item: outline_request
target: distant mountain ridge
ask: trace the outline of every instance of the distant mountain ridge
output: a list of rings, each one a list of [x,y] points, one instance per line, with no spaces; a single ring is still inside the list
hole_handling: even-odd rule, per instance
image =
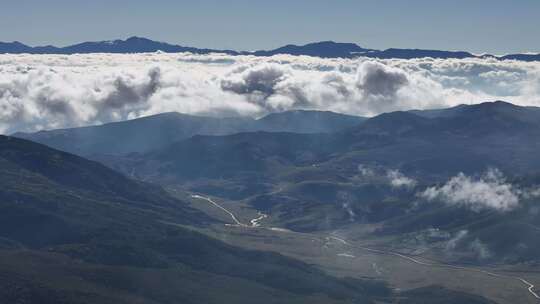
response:
[[[500,60],[540,61],[540,53],[532,54],[510,54],[502,56],[497,56],[488,54],[478,55],[463,51],[452,51],[417,49],[407,49],[391,48],[384,50],[380,50],[365,48],[353,43],[339,43],[331,41],[324,41],[300,45],[291,44],[271,50],[245,51],[212,49],[191,47],[178,45],[155,41],[145,38],[133,36],[124,40],[116,40],[89,42],[85,42],[63,47],[58,47],[50,45],[32,47],[17,41],[11,42],[0,42],[0,54],[6,53],[11,54],[62,54],[93,53],[141,53],[161,51],[166,53],[189,52],[198,54],[221,53],[233,55],[271,56],[281,54],[311,56],[325,58],[349,58],[366,57],[388,59],[410,59],[427,57],[445,59],[484,58],[492,58]]]
[[[215,178],[235,176],[241,178],[259,173],[263,176],[271,176],[278,166],[287,167],[305,167],[318,168],[318,163],[329,162],[338,167],[356,171],[356,165],[364,163],[383,163],[388,166],[402,169],[406,172],[421,172],[430,178],[436,177],[443,180],[460,172],[467,173],[494,167],[520,174],[540,170],[536,151],[540,134],[540,108],[522,107],[500,101],[458,107],[441,110],[435,116],[433,110],[425,112],[432,117],[425,117],[422,112],[394,112],[382,114],[333,133],[304,133],[253,131],[221,136],[199,134],[138,156],[127,156],[136,160],[137,164],[128,161],[126,168],[132,169],[136,165],[148,164],[135,170],[144,175],[146,171],[153,172],[158,164],[163,164],[163,175],[180,180],[189,180],[195,177]],[[42,136],[28,135],[26,139],[34,140],[61,149],[57,144]],[[127,174],[131,171],[116,167],[118,159],[97,159]],[[509,151],[515,156],[510,160],[506,159]]]
[[[373,234],[393,236],[405,233],[422,233],[426,229],[437,228],[453,233],[466,229],[470,235],[466,244],[478,239],[487,245],[493,254],[488,261],[537,261],[540,253],[536,229],[527,228],[540,222],[540,214],[529,212],[538,205],[537,191],[540,178],[540,160],[537,153],[540,148],[540,108],[519,106],[501,101],[497,101],[435,110],[391,112],[379,115],[327,133],[294,132],[318,116],[340,124],[326,124],[335,128],[351,118],[330,112],[296,111],[272,114],[258,120],[246,119],[237,124],[266,123],[272,127],[223,135],[204,134],[198,126],[225,127],[212,119],[172,113],[96,127],[94,134],[80,133],[84,128],[27,134],[27,138],[58,149],[89,157],[136,180],[158,184],[168,189],[177,189],[243,202],[274,219],[277,226],[295,231],[308,232],[340,229],[353,223],[383,224]],[[465,187],[488,183],[495,188],[508,189],[510,197],[519,197],[519,207],[505,212],[488,209],[481,211],[443,201],[426,201],[417,195],[427,189],[447,186],[456,176],[465,180]],[[171,125],[172,135],[185,133],[186,138],[167,136],[156,145],[145,146],[160,134],[160,123],[169,119],[176,123]],[[482,261],[464,244],[458,259],[464,261]],[[29,163],[40,168],[57,164],[56,157],[48,157],[46,162]],[[28,158],[28,151],[7,154],[11,159]],[[481,176],[484,172],[493,172],[502,174],[495,181]],[[63,182],[70,185],[80,179],[73,177]],[[78,172],[84,178],[90,170],[82,169]],[[7,179],[16,186],[19,179]],[[479,214],[490,221],[478,221]],[[102,179],[92,178],[92,186]],[[505,237],[491,238],[508,232]]]
[[[124,40],[119,39],[107,41],[84,42],[64,47],[48,46],[40,46],[32,47],[17,41],[9,43],[4,42],[0,42],[0,53],[8,53],[19,54],[23,53],[36,54],[65,54],[88,53],[140,53],[161,51],[170,53],[181,52],[188,52],[204,54],[217,52],[235,55],[239,54],[239,52],[228,50],[222,50],[204,49],[191,47],[187,47],[154,41],[146,38],[138,37],[133,36]]]
[[[186,139],[196,135],[228,135],[241,132],[253,132],[257,131],[307,133],[330,133],[350,128],[363,122],[366,118],[324,111],[295,110],[278,113],[273,113],[258,119],[244,117],[220,118],[188,115],[174,112],[157,114],[132,120],[110,123],[98,126],[93,126],[45,131],[34,133],[17,133],[13,136],[27,139],[79,155],[106,154],[118,154],[134,152],[147,152],[162,148],[174,142]]]
[[[493,261],[537,260],[540,252],[535,229],[527,229],[527,224],[539,223],[540,215],[531,216],[528,208],[538,205],[538,197],[520,198],[520,207],[510,213],[499,213],[489,209],[480,215],[489,217],[489,221],[478,226],[479,213],[464,206],[449,206],[444,202],[420,201],[418,194],[431,187],[442,187],[457,176],[474,186],[478,175],[493,167],[500,171],[502,180],[493,183],[519,192],[537,188],[540,180],[540,162],[538,155],[540,144],[540,107],[523,107],[500,101],[435,110],[384,113],[336,133],[245,132],[222,136],[197,135],[147,153],[133,153],[126,155],[94,157],[92,158],[136,179],[228,199],[242,201],[276,220],[277,225],[290,230],[307,232],[339,229],[356,221],[360,223],[383,223],[380,233],[388,235],[415,232],[436,227],[455,233],[467,224],[471,242],[478,238],[493,249]],[[504,238],[490,238],[506,231],[517,231]],[[513,182],[517,178],[526,181],[520,185]],[[464,252],[466,259],[476,258]],[[527,245],[519,252],[520,243]]]

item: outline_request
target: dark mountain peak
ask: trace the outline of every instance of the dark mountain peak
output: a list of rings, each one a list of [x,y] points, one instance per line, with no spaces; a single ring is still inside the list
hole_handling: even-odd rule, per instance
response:
[[[0,46],[5,47],[30,47],[18,41],[13,41],[11,42],[0,42]]]
[[[339,44],[343,44],[345,43],[340,43],[330,40],[325,40],[327,41],[323,41],[308,43],[303,46],[316,45],[321,45],[319,46],[325,45],[329,45],[331,46]]]
[[[498,100],[497,101],[487,102],[480,103],[475,105],[470,105],[471,108],[475,108],[494,109],[516,109],[521,107],[509,102]]]
[[[525,134],[538,133],[540,125],[540,108],[530,107],[521,107],[505,101],[495,101],[471,105],[467,105],[449,109],[451,115],[440,116],[438,123],[440,129],[450,133],[471,137],[506,134],[523,135]]]
[[[299,109],[295,109],[297,110],[290,110],[281,112],[277,112],[271,113],[267,115],[260,119],[263,119],[271,117],[277,117],[282,116],[282,117],[315,116],[349,116],[351,115],[341,114],[329,111],[309,110]]]
[[[453,134],[465,137],[475,137],[491,135],[495,135],[503,133],[510,134],[540,133],[540,108],[536,107],[523,107],[504,101],[497,101],[480,103],[471,105],[463,104],[454,107],[442,109],[422,110],[416,110],[408,111],[408,113],[433,120],[430,129],[431,134],[438,132],[441,134]],[[404,119],[394,117],[393,120],[399,121]]]
[[[299,109],[297,110],[292,110],[280,112],[271,113],[263,117],[258,119],[259,122],[283,120],[284,121],[289,120],[289,123],[295,120],[299,120],[303,119],[308,120],[314,122],[317,120],[323,120],[328,121],[332,120],[341,121],[347,124],[351,122],[357,124],[367,119],[365,117],[343,114],[329,111],[309,110],[305,110]]]
[[[115,40],[90,42],[85,42],[73,45],[64,48],[60,51],[67,53],[91,53],[95,52],[110,53],[129,53],[152,52],[160,50],[168,51],[172,52],[177,51],[182,51],[182,47],[154,41],[149,39],[135,36],[123,40],[119,39]]]
[[[412,110],[408,111],[408,112],[427,118],[434,118],[449,117],[453,116],[464,108],[469,106],[465,104],[461,104],[456,106],[448,108],[429,109],[425,110]]]
[[[0,42],[0,54],[3,53],[14,53],[12,54],[26,53],[30,52],[32,48],[22,43],[17,41],[12,41],[14,42]]]
[[[385,124],[389,122],[400,123],[411,123],[424,122],[428,121],[428,119],[407,111],[397,111],[393,112],[384,113],[367,120],[365,124],[378,124],[382,123]]]
[[[45,144],[62,150],[81,155],[88,156],[96,154],[118,154],[134,152],[144,152],[163,147],[173,142],[187,138],[197,134],[222,134],[237,130],[244,120],[229,120],[183,114],[176,112],[169,112],[147,116],[125,121],[113,122],[101,125],[67,129],[53,130],[27,134],[17,132],[16,136]]]
[[[421,128],[425,128],[431,123],[431,119],[427,118],[405,111],[397,111],[395,112],[385,113],[374,117],[367,120],[351,131],[354,133],[359,134],[365,133],[388,134],[403,134]]]
[[[491,103],[496,104],[503,104],[510,105],[514,106],[514,104],[512,104],[512,103],[500,100],[497,100]],[[486,102],[484,103],[488,103],[490,102]]]
[[[370,57],[381,58],[395,58],[404,59],[423,58],[427,57],[434,58],[445,59],[454,58],[459,59],[477,57],[469,52],[459,51],[447,51],[437,50],[415,49],[406,49],[390,48],[383,51],[376,51],[369,54]]]
[[[309,43],[303,46],[304,47],[311,47],[332,48],[336,48],[347,49],[353,51],[364,51],[365,49],[358,45],[354,43],[345,43],[332,41],[328,40],[329,41],[323,41],[311,43]]]
[[[354,43],[347,43],[337,42],[328,40],[326,41],[322,41],[309,43],[302,45],[289,44],[277,49],[294,48],[339,48],[353,50],[364,50],[363,48],[358,45]]]
[[[133,36],[123,40],[117,40],[113,41],[116,42],[120,44],[133,45],[166,45],[171,46],[171,44],[166,43],[158,41],[155,41],[147,38],[135,36]]]
[[[323,41],[319,42],[316,42],[303,45],[298,45],[290,44],[273,50],[265,51],[258,51],[254,52],[254,55],[263,56],[269,56],[278,54],[301,55],[313,56],[327,58],[335,58],[339,57],[348,58],[356,56],[359,53],[364,53],[370,51],[369,49],[365,49],[353,43],[340,43],[332,41]]]
[[[362,117],[341,114],[328,111],[304,110],[293,110],[282,112],[269,114],[257,120],[259,130],[283,131],[301,133],[328,133],[346,129],[359,124],[366,119]]]
[[[197,116],[175,112],[162,113],[125,121],[114,122],[101,125],[45,131],[34,133],[16,133],[15,136],[39,142],[61,150],[80,155],[92,157],[98,154],[121,154],[135,152],[143,153],[162,148],[177,141],[183,140],[198,134],[203,135],[223,135],[253,131],[285,132],[306,133],[330,133],[340,131],[360,124],[364,118],[330,112],[310,111],[299,110],[287,112],[271,114],[257,120],[249,117],[221,117]]]
[[[15,46],[22,46],[26,47],[28,46],[18,41],[14,41],[9,44],[11,44]]]
[[[457,115],[502,115],[526,115],[527,108],[518,106],[511,103],[498,100],[500,101],[486,102],[480,103],[478,104],[468,105],[460,107],[459,111],[455,111]]]
[[[540,53],[527,53],[523,54],[511,54],[500,57],[497,58],[499,59],[504,60],[508,60],[527,61],[531,62],[534,61],[540,61]]]
[[[129,37],[124,41],[129,42],[156,42],[154,41],[144,37],[134,36],[130,36],[132,37]]]
[[[436,109],[420,110],[412,110],[408,111],[408,112],[427,118],[449,118],[458,116],[468,112],[498,112],[519,111],[521,112],[525,109],[532,109],[529,107],[521,107],[508,102],[498,100],[500,101],[486,102],[475,104],[461,104],[453,107],[447,108]]]

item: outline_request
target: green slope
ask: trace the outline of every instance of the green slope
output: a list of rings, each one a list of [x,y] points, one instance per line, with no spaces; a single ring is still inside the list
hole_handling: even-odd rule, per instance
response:
[[[142,303],[178,303],[179,299],[186,303],[220,303],[229,299],[239,303],[253,301],[245,295],[257,295],[262,303],[271,303],[278,299],[283,303],[305,301],[347,302],[354,299],[366,304],[373,295],[388,292],[384,286],[368,284],[361,281],[341,280],[331,277],[308,265],[276,254],[239,249],[214,240],[179,226],[179,224],[200,224],[211,220],[179,201],[170,197],[158,187],[130,180],[99,164],[31,142],[8,137],[0,137],[0,230],[2,262],[0,268],[4,298],[12,299],[12,303],[61,302],[102,303],[118,301],[128,303],[137,298]],[[246,294],[237,294],[245,289]]]

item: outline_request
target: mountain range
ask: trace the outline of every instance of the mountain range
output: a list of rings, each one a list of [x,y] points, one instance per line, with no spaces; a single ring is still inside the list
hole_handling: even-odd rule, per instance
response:
[[[89,156],[93,154],[118,154],[136,152],[147,152],[159,149],[178,141],[187,139],[197,135],[226,135],[244,132],[255,132],[259,131],[272,132],[319,133],[331,133],[354,126],[365,120],[366,118],[329,112],[298,110],[279,113],[273,113],[258,119],[243,117],[221,118],[187,115],[175,112],[158,114],[137,119],[88,127],[43,131],[35,133],[16,133],[14,136],[46,144],[55,148],[81,155]]]
[[[425,203],[411,215],[411,203],[418,201],[418,191],[439,185],[460,174],[475,176],[496,167],[520,188],[534,187],[540,167],[540,160],[537,152],[540,148],[540,108],[518,106],[500,101],[435,110],[390,112],[367,119],[328,112],[296,111],[272,114],[257,120],[209,118],[170,113],[99,126],[14,135],[96,160],[133,178],[184,191],[204,193],[230,200],[239,201],[261,212],[275,214],[274,223],[284,228],[307,232],[341,228],[351,224],[351,213],[359,223],[384,223],[377,233],[396,236],[402,233],[415,233],[436,227],[455,233],[466,226],[472,243],[475,237],[493,248],[492,261],[518,261],[534,259],[540,250],[535,244],[534,230],[523,231],[523,224],[536,225],[537,217],[529,212],[534,205],[534,197],[526,198],[521,208],[509,213],[485,210],[480,217],[492,219],[481,226],[475,222],[479,212],[458,206],[451,207],[435,203]],[[392,171],[415,179],[410,187],[397,188],[389,180]],[[510,238],[490,238],[491,233],[510,229],[517,232]],[[347,209],[342,207],[344,197],[348,197]],[[367,168],[369,174],[363,172],[359,167]]]
[[[454,270],[474,267],[476,276],[458,276],[464,285],[482,278],[481,286],[495,284],[496,279],[505,284],[524,284],[521,278],[534,282],[540,254],[538,204],[540,197],[540,109],[498,101],[440,109],[390,112],[368,118],[321,111],[296,110],[270,114],[260,118],[238,117],[220,118],[167,113],[101,125],[0,136],[0,287],[0,302],[81,303],[251,303],[255,297],[261,303],[494,303],[469,289],[451,290]],[[441,288],[418,283],[403,266],[420,268],[445,278]],[[527,288],[511,291],[528,299]],[[508,291],[486,292],[497,299]],[[430,267],[438,261],[453,267]],[[485,275],[488,270],[503,276]],[[410,288],[398,290],[402,283]],[[231,214],[238,223],[231,223]]]
[[[368,279],[340,278],[327,274],[314,266],[276,253],[238,248],[209,237],[197,231],[216,221],[158,186],[130,179],[98,163],[36,143],[14,137],[0,136],[0,299],[0,303],[179,303],[252,303],[255,297],[258,303],[377,303],[402,299],[409,301],[399,303],[494,303],[482,297],[443,288],[422,288],[401,292],[392,290],[384,281]],[[446,299],[435,302],[430,299]]]
[[[393,48],[382,50],[364,48],[353,43],[339,43],[331,41],[325,41],[300,45],[288,45],[271,50],[247,51],[225,50],[189,47],[154,41],[146,38],[136,37],[131,37],[124,40],[85,42],[63,47],[57,47],[52,45],[31,47],[20,42],[0,42],[0,53],[19,54],[66,54],[89,53],[140,53],[161,51],[169,53],[188,52],[198,54],[221,53],[232,55],[272,56],[280,54],[312,56],[326,58],[347,58],[366,57],[388,59],[394,58],[399,59],[411,59],[428,57],[446,59],[453,58],[457,59],[470,58],[491,58],[501,60],[540,61],[540,53],[511,54],[498,56],[488,54],[476,55],[469,52],[459,51],[430,50],[420,49],[403,49]]]
[[[363,303],[372,303],[371,297],[391,294],[383,284],[333,278],[304,263],[272,253],[252,251],[230,246],[196,232],[193,227],[200,227],[215,221],[181,200],[171,196],[158,186],[137,182],[94,162],[38,144],[12,137],[0,136],[0,257],[0,303],[179,303],[221,303],[226,302],[251,303],[250,295],[256,296],[261,303],[301,303],[312,300],[318,303],[345,303],[346,299],[362,299]],[[246,286],[250,286],[249,291],[238,292]],[[227,279],[227,285],[216,284]]]

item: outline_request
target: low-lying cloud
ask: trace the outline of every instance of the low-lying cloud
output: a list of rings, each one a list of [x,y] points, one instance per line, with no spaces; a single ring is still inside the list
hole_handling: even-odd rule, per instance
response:
[[[386,184],[395,189],[412,189],[419,183],[413,177],[407,176],[403,173],[397,169],[391,169],[385,168],[381,166],[375,165],[365,165],[361,164],[357,167],[359,175],[357,175],[360,179],[365,180],[382,182]]]
[[[0,55],[0,133],[69,127],[104,123],[171,111],[198,115],[227,116],[243,115],[257,117],[272,112],[294,109],[308,109],[327,110],[355,115],[372,116],[383,112],[416,108],[423,109],[452,106],[464,103],[477,103],[500,99],[523,105],[540,105],[540,63],[481,59],[445,59],[381,60],[364,58],[356,59],[325,59],[312,57],[282,55],[270,57],[234,56],[220,54],[196,55],[187,53],[167,54],[158,52],[143,54],[20,55]]]
[[[540,194],[537,189],[522,189],[508,182],[502,173],[496,169],[490,169],[481,176],[477,178],[471,177],[461,173],[447,181],[444,185],[431,187],[420,193],[419,196],[429,201],[440,201],[449,205],[453,205],[467,207],[474,211],[479,211],[489,209],[503,212],[512,210],[518,207],[521,200],[535,197]]]
[[[398,170],[388,170],[386,175],[390,184],[393,188],[413,188],[417,185],[417,181],[410,177],[405,176],[405,175]]]

